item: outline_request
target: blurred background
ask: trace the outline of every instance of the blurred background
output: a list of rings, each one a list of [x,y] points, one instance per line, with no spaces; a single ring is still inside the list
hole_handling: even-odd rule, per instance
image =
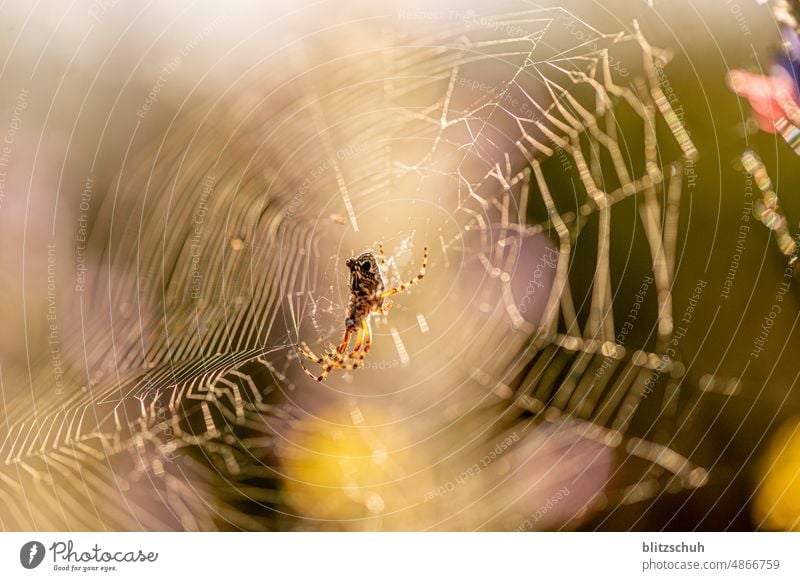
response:
[[[0,336],[0,526],[6,530],[790,530],[800,528],[800,409],[794,237],[800,206],[792,190],[800,174],[794,139],[793,3],[756,1],[544,2],[148,2],[98,0],[69,3],[4,3],[0,95],[0,278],[4,331]],[[431,252],[425,280],[395,298],[391,313],[372,316],[373,346],[361,370],[333,372],[320,384],[304,375],[294,345],[305,340],[317,353],[341,340],[349,295],[346,259],[381,245],[387,250],[386,284],[397,285],[419,272],[424,246]]]

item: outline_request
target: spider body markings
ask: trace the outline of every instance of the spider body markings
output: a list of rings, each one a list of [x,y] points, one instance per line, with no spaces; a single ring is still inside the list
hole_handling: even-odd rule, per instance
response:
[[[338,347],[324,353],[322,357],[315,355],[304,341],[296,345],[302,356],[322,366],[321,374],[317,375],[310,371],[301,360],[301,365],[306,374],[316,381],[322,382],[332,369],[354,370],[362,364],[371,347],[372,337],[370,322],[370,316],[375,313],[387,313],[392,305],[385,300],[391,296],[403,292],[423,279],[426,271],[428,258],[428,247],[424,248],[422,265],[418,274],[413,278],[397,287],[386,289],[381,268],[387,262],[381,244],[377,258],[372,252],[365,252],[356,257],[349,258],[345,263],[350,272],[350,299],[347,311],[344,335]],[[352,351],[347,352],[354,333],[357,337]]]

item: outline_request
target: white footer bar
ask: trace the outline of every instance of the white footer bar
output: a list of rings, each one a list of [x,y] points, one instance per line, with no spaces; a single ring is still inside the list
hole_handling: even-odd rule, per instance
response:
[[[0,579],[55,579],[160,580],[175,577],[188,581],[200,580],[279,579],[307,579],[360,581],[455,579],[459,580],[568,579],[693,579],[800,580],[800,535],[789,533],[349,533],[8,533],[0,535]]]

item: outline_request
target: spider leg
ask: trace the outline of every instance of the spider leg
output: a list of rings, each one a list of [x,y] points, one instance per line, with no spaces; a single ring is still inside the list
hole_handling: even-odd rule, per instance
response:
[[[362,364],[366,356],[369,352],[371,347],[372,337],[371,332],[371,328],[368,317],[363,320],[363,322],[365,333],[365,338],[364,347],[354,368],[354,369]]]
[[[302,354],[316,363],[322,365],[322,371],[319,376],[308,370],[301,360],[301,366],[307,375],[316,381],[321,383],[332,369],[342,367],[343,356],[345,361],[352,357],[352,354],[344,356],[350,341],[353,330],[352,328],[346,328],[344,336],[341,343],[332,357],[326,354],[322,357],[318,357],[313,353],[305,342],[300,343],[298,346]],[[356,350],[358,350],[362,341],[362,336],[360,331],[356,346]]]
[[[345,352],[349,344],[352,335],[353,329],[348,327],[345,331],[344,336],[341,343],[337,349],[337,352],[340,358]]]
[[[322,373],[318,376],[316,375],[307,368],[301,358],[300,364],[305,373],[310,377],[316,381],[320,382],[326,377],[330,370],[339,365],[339,362],[330,358],[326,356],[326,357],[320,359],[322,360],[318,363],[324,364]]]
[[[380,244],[378,246],[381,265],[384,266],[386,263],[386,258],[384,252],[383,246],[384,245]]]
[[[348,354],[342,359],[340,359],[340,362],[343,363],[352,359],[359,353],[362,348],[365,336],[365,329],[364,320],[362,320],[358,332],[356,340],[353,351]]]
[[[339,360],[346,350],[349,344],[352,333],[353,330],[348,328],[345,331],[342,341],[337,349],[334,358],[327,354],[325,354],[321,357],[317,356],[309,347],[306,342],[300,342],[297,346],[302,355],[318,364],[324,364],[326,360],[331,359]]]
[[[379,295],[379,298],[384,298],[404,291],[410,287],[416,284],[424,278],[426,271],[428,259],[428,248],[424,247],[423,262],[419,274],[407,282],[400,285],[401,286],[386,290]]]
[[[371,327],[367,318],[362,320],[360,334],[363,335],[363,348],[358,352],[357,357],[353,357],[354,361],[351,363],[343,363],[339,366],[345,370],[353,370],[358,368],[363,362],[371,346]]]
[[[296,345],[296,347],[302,356],[313,361],[318,364],[322,364],[326,357],[319,357],[313,352],[311,350],[306,342],[303,341]]]
[[[385,314],[389,312],[393,306],[393,303],[387,303],[385,306],[381,307],[376,307],[374,308],[374,312],[380,314]]]
[[[340,358],[326,358],[320,374],[316,375],[305,367],[301,360],[301,365],[306,374],[314,380],[318,382],[323,381],[332,370],[336,368],[342,368],[343,366]]]

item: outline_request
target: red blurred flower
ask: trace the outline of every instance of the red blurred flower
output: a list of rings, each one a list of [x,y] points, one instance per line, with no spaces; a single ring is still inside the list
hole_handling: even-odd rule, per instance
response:
[[[791,78],[787,74],[779,72],[769,76],[755,74],[740,70],[732,70],[728,75],[727,80],[731,89],[739,95],[748,99],[760,129],[770,133],[776,133],[775,123],[783,117],[787,117],[791,120],[795,115],[797,108],[797,92]]]

